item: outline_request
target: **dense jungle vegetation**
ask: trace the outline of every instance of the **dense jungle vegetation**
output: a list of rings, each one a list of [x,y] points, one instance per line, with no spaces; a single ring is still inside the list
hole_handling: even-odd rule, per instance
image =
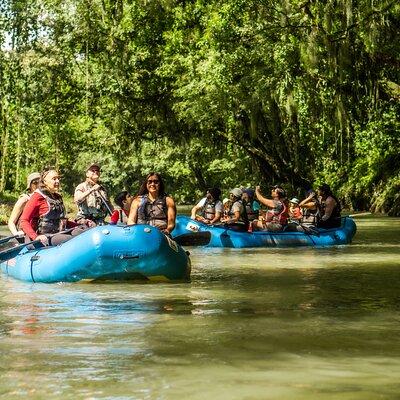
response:
[[[96,160],[103,165],[103,181],[113,193],[125,187],[135,192],[145,173],[156,169],[165,176],[169,192],[180,202],[193,202],[209,185],[220,185],[224,190],[235,186],[281,183],[295,194],[300,194],[306,182],[331,184],[345,204],[352,209],[366,209],[400,215],[400,136],[399,131],[400,67],[400,2],[392,0],[13,0],[1,1],[0,52],[1,117],[0,191],[3,195],[22,192],[27,174],[49,164],[58,166],[63,175],[63,190],[70,193],[84,177],[83,170],[89,161]]]

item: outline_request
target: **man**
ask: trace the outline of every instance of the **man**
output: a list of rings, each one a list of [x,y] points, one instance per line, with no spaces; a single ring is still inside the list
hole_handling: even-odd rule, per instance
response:
[[[211,188],[207,190],[206,197],[202,198],[192,209],[191,214],[191,218],[198,221],[202,222],[206,224],[213,224],[219,222],[223,214],[223,205],[220,199],[221,191],[219,188]]]
[[[107,194],[105,190],[100,183],[100,175],[101,171],[100,166],[96,163],[91,163],[86,170],[86,180],[78,185],[75,190],[74,196],[74,200],[78,207],[78,213],[76,218],[76,222],[81,223],[86,223],[90,226],[102,225],[107,214],[107,213],[112,214],[112,208],[109,202]]]

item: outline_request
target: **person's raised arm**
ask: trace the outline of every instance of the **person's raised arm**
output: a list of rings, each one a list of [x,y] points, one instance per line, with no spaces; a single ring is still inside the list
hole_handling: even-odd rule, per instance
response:
[[[101,187],[99,184],[95,184],[87,190],[85,190],[79,184],[75,191],[74,196],[74,201],[77,205],[78,204],[84,201],[88,195],[92,193],[101,189]]]
[[[255,193],[256,196],[259,202],[264,205],[270,208],[274,208],[275,206],[274,202],[272,199],[268,199],[261,195],[260,186],[256,186]]]

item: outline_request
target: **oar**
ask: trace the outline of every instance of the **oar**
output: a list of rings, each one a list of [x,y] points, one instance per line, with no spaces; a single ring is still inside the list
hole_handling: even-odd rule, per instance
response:
[[[17,235],[11,236],[0,239],[0,244],[6,243],[11,240],[16,238],[20,238],[24,236],[20,234]]]
[[[179,245],[186,246],[204,246],[208,245],[211,239],[211,232],[207,231],[202,231],[200,232],[194,232],[182,234],[178,236],[177,235],[174,239]]]
[[[99,189],[98,191],[96,191],[101,199],[108,212],[110,216],[114,213],[113,212],[110,207],[107,201]]]
[[[0,252],[0,262],[5,261],[6,261],[17,256],[22,249],[29,245],[32,245],[36,247],[37,244],[41,243],[40,240],[35,240],[28,242],[11,248],[4,251]],[[46,235],[49,237],[53,236],[57,234],[64,234],[72,231],[75,228],[69,228],[65,230],[60,232],[54,233],[56,234]]]
[[[22,244],[15,247],[13,247],[4,251],[0,252],[0,262],[6,261],[13,258],[17,256],[22,249],[29,245],[33,245],[35,246],[40,243],[41,243],[40,240],[35,240],[27,243]]]

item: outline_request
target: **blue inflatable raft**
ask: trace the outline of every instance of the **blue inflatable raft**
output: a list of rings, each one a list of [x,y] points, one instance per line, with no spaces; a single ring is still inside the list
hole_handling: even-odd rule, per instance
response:
[[[176,238],[177,240],[185,238],[188,245],[191,239],[195,242],[197,233],[199,235],[209,232],[210,236],[206,246],[213,247],[244,248],[249,247],[285,247],[308,246],[326,246],[341,245],[350,243],[356,232],[356,223],[349,217],[345,217],[341,219],[341,224],[340,228],[326,229],[319,228],[314,234],[310,234],[299,232],[275,232],[257,231],[252,233],[235,231],[222,226],[210,226],[193,220],[186,216],[178,215],[176,223],[176,227],[172,233],[172,237]]]
[[[187,253],[173,240],[166,236],[157,229],[147,225],[136,225],[123,227],[111,225],[94,227],[58,246],[52,247],[44,247],[33,250],[22,249],[15,257],[0,264],[2,272],[17,279],[25,281],[50,283],[55,282],[73,282],[83,280],[129,280],[136,279],[159,280],[184,280],[190,277],[190,260]]]

